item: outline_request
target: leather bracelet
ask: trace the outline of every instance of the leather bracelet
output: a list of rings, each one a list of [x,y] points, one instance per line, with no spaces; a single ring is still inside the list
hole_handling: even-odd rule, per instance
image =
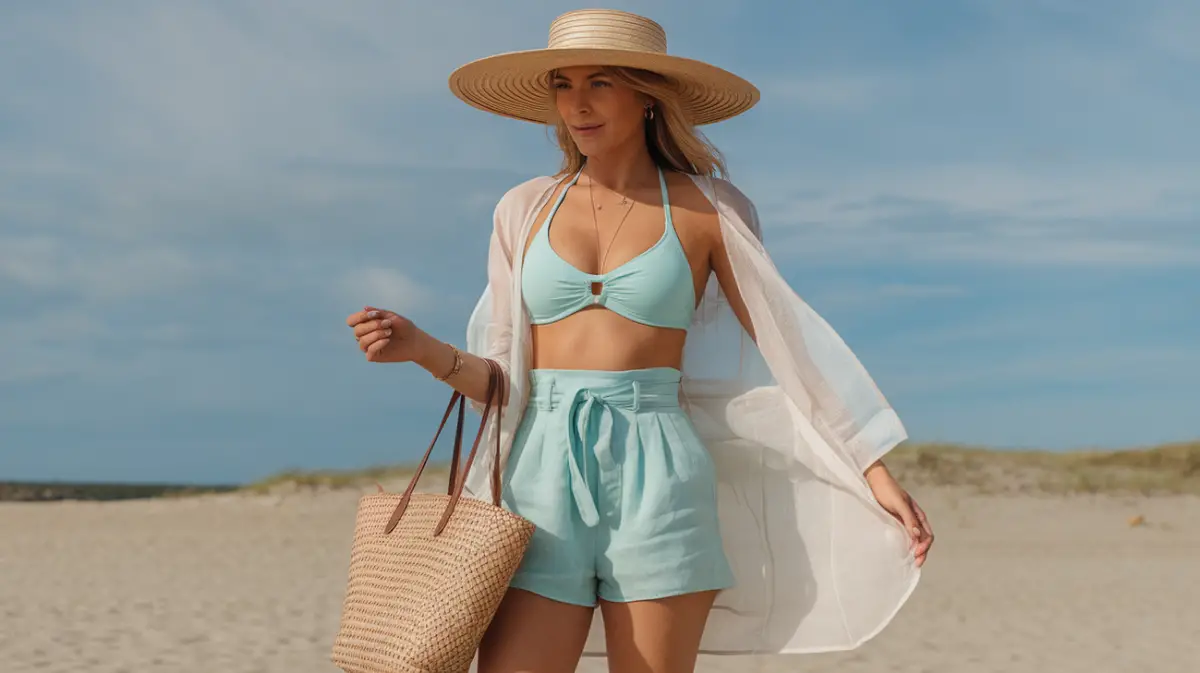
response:
[[[461,369],[463,361],[460,351],[452,344],[445,344],[451,348],[454,354],[454,363],[450,372],[443,376],[434,376],[437,380],[445,382],[450,378],[456,375]]]

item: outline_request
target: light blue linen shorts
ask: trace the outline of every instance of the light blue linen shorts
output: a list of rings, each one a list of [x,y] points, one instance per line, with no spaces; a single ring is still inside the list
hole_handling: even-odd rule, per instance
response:
[[[714,464],[678,401],[680,372],[672,367],[621,371],[563,370],[531,370],[531,393],[504,472],[503,505],[534,523],[537,530],[510,585],[557,601],[594,607],[598,597],[607,601],[646,600],[733,586],[733,574],[723,550],[719,528]]]

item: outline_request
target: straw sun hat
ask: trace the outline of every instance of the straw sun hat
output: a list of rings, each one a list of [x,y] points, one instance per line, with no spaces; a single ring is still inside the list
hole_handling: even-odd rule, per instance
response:
[[[544,124],[551,123],[554,117],[549,90],[548,74],[551,70],[574,66],[623,66],[653,71],[674,80],[685,111],[696,125],[708,124],[731,118],[751,108],[759,99],[759,91],[744,79],[715,66],[700,61],[667,54],[665,30],[657,23],[639,15],[619,11],[588,9],[565,13],[552,21],[547,48],[505,53],[476,60],[459,67],[450,76],[449,85],[454,95],[476,108],[507,117]]]

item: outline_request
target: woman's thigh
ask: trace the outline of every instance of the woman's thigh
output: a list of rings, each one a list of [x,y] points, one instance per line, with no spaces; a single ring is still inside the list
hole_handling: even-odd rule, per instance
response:
[[[520,589],[509,589],[481,643],[478,659],[478,673],[570,673],[575,671],[583,650],[592,621],[594,608],[561,603]]]
[[[622,603],[604,601],[600,602],[605,630],[609,670],[613,673],[691,673],[694,669],[705,624],[718,591],[704,591],[660,599]]]

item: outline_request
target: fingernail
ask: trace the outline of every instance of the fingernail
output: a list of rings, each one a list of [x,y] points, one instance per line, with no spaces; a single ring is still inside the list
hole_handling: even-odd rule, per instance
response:
[[[392,330],[388,329],[386,330],[385,331],[385,336],[389,336],[392,334]]]
[[[391,324],[390,319],[386,319],[381,322],[381,327],[386,328],[384,329],[389,328]]]
[[[378,316],[378,312],[376,311],[371,311],[367,313],[367,317],[372,318],[374,318]]]

